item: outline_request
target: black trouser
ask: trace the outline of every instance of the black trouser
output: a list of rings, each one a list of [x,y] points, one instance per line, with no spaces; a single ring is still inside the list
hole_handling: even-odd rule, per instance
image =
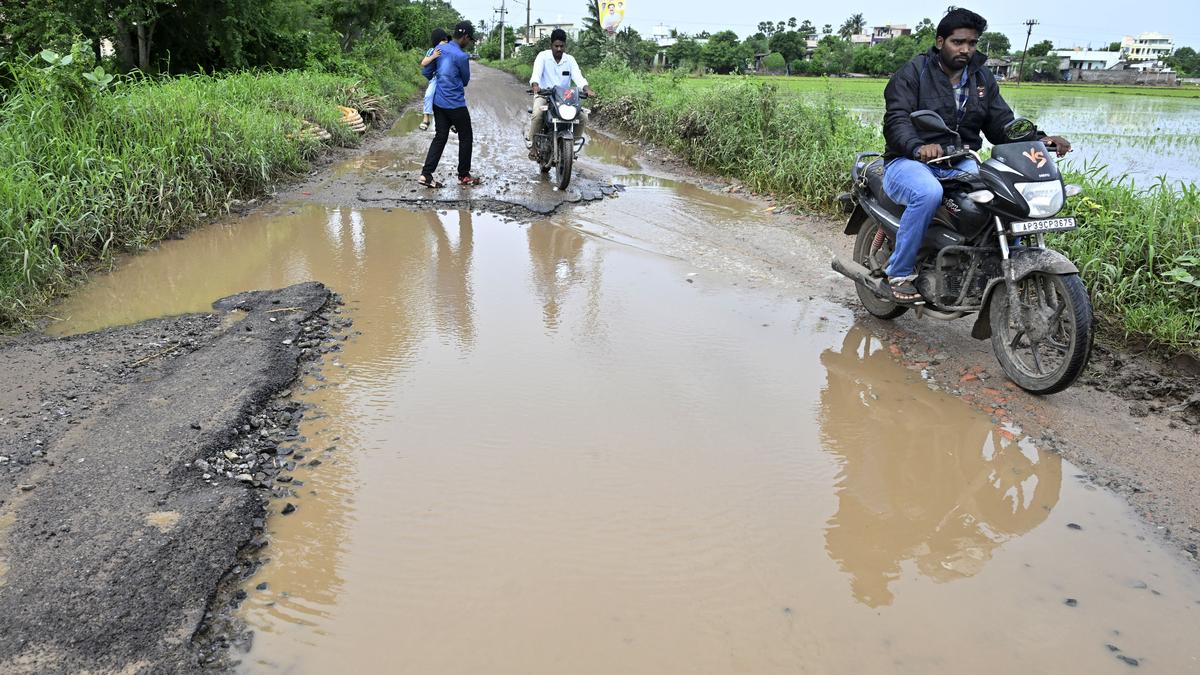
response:
[[[470,176],[472,155],[473,134],[470,115],[466,107],[448,109],[433,105],[433,111],[436,128],[435,134],[422,169],[422,175],[432,177],[440,161],[449,137],[452,124],[456,129],[459,141],[458,177]]]

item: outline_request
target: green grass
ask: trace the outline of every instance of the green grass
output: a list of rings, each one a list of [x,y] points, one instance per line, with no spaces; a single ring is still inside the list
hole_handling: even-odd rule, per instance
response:
[[[835,196],[848,187],[848,167],[856,151],[881,150],[883,143],[878,126],[865,126],[842,107],[849,94],[881,96],[883,80],[718,77],[692,78],[593,69],[588,73],[592,85],[602,96],[592,104],[598,120],[677,152],[696,167],[739,179],[756,191],[768,192],[818,212],[835,213]],[[1132,342],[1149,343],[1174,352],[1200,353],[1200,187],[1159,182],[1147,188],[1135,187],[1128,179],[1107,177],[1104,167],[1094,166],[1067,175],[1067,181],[1082,184],[1086,193],[1070,202],[1066,213],[1080,219],[1080,230],[1053,238],[1053,243],[1079,265],[1107,335]],[[791,95],[800,88],[806,88],[810,96]],[[499,64],[512,72],[512,64]]]
[[[380,85],[341,75],[304,71],[180,77],[162,80],[124,79],[107,91],[95,91],[70,68],[46,72],[32,67],[5,65],[16,84],[0,93],[0,265],[0,327],[25,324],[40,306],[66,287],[75,275],[115,251],[137,249],[227,210],[234,199],[260,195],[277,182],[301,172],[331,144],[355,145],[359,137],[341,122],[338,104],[368,109],[382,104],[373,93]],[[416,57],[406,53],[387,80],[392,100],[403,101],[417,89]],[[301,130],[306,119],[331,133],[333,140],[323,142]]]

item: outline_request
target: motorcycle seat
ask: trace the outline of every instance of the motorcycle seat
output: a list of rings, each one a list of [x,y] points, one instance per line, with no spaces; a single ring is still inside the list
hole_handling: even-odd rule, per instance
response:
[[[885,210],[898,217],[903,213],[905,207],[893,201],[886,193],[883,187],[884,168],[885,164],[881,157],[865,167],[864,172],[868,190]]]

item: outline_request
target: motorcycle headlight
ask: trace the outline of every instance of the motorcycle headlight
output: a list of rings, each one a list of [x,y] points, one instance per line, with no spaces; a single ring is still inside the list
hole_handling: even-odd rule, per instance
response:
[[[1029,206],[1029,215],[1034,218],[1047,218],[1053,216],[1062,208],[1064,201],[1064,195],[1061,181],[1047,181],[1045,182],[1037,182],[1015,183],[1016,188]]]
[[[573,120],[579,111],[573,106],[563,104],[558,107],[559,116],[564,120],[569,121]]]

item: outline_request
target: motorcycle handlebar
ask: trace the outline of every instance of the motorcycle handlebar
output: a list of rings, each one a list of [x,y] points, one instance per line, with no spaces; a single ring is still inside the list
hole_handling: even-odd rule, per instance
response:
[[[541,89],[535,94],[532,89],[527,89],[525,93],[539,96],[546,98],[553,98],[553,89]],[[581,100],[589,98],[587,92],[582,89],[578,90],[578,95]]]

